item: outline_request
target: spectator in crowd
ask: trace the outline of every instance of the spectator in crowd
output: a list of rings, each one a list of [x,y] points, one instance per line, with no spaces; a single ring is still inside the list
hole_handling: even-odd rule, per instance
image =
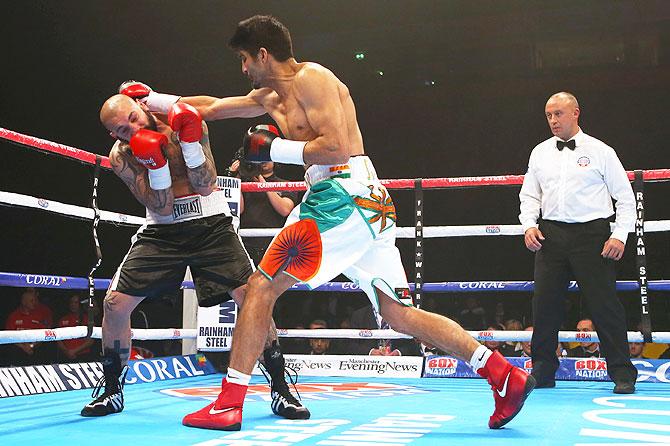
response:
[[[649,359],[644,357],[642,353],[644,348],[645,344],[644,342],[630,342],[629,345],[630,356],[631,358],[642,359]]]
[[[240,204],[240,224],[242,228],[281,228],[284,224],[286,218],[300,200],[300,196],[298,192],[283,191],[279,192],[269,191],[265,192],[244,192],[241,197]],[[243,182],[281,182],[288,181],[275,175],[273,162],[257,163],[252,163],[241,161],[241,148],[237,153],[229,169],[229,175],[240,177]],[[253,260],[258,265],[270,241],[270,238],[244,237],[244,246]]]
[[[529,342],[523,342],[521,343],[522,349],[522,353],[518,356],[525,357],[531,357],[531,343]],[[533,331],[533,326],[529,326],[524,329],[524,331]]]
[[[477,330],[485,325],[485,310],[480,304],[477,298],[472,296],[468,296],[465,301],[465,309],[461,310],[458,317],[464,329],[469,330]]]
[[[309,355],[320,355],[333,354],[330,350],[330,339],[310,338],[309,341],[310,348]],[[312,330],[317,329],[324,329],[328,328],[327,323],[323,320],[318,319],[311,322],[308,328]]]
[[[510,341],[506,341],[504,348],[507,356],[516,357],[520,356],[523,351],[522,346],[520,342]],[[505,330],[510,331],[524,331],[523,324],[519,320],[515,319],[508,319],[504,324]]]
[[[568,350],[567,355],[574,358],[602,357],[601,355],[598,343],[586,340],[575,347]],[[595,328],[592,321],[589,319],[583,319],[578,322],[577,327],[577,332],[594,332]]]
[[[37,292],[34,288],[26,288],[21,293],[19,306],[9,315],[6,321],[5,329],[10,330],[17,330],[40,329],[50,328],[45,322],[43,313],[37,310],[38,301]],[[49,348],[46,342],[27,342],[13,344],[9,346],[9,364],[16,366],[20,366],[38,364],[42,364],[49,360]]]
[[[96,359],[95,349],[93,348],[94,340],[90,338],[82,338],[78,339],[70,339],[57,342],[59,357],[58,355],[59,362],[90,362]],[[79,294],[74,294],[69,297],[68,304],[68,313],[59,319],[58,323],[58,327],[74,327],[88,324],[88,316],[81,306],[81,298]]]
[[[505,314],[506,314],[503,302],[498,302],[497,304],[496,302],[495,310],[493,318],[493,323],[496,324],[503,324],[505,320]]]
[[[304,338],[297,338],[291,337],[289,338],[282,338],[280,342],[281,342],[281,348],[283,353],[288,354],[303,354],[309,351],[310,349],[308,340]],[[294,326],[294,329],[299,330],[304,330],[305,326],[302,324],[298,324]]]
[[[42,322],[48,329],[54,327],[53,318],[53,313],[50,307],[44,303],[40,299],[40,294],[38,289],[34,288],[27,288],[34,292],[36,299],[36,305],[35,312],[36,310],[38,320]]]
[[[493,351],[498,351],[504,356],[514,356],[514,352],[513,347],[510,348],[505,341],[500,341],[488,340],[484,341],[484,345]],[[485,331],[505,331],[505,326],[501,324],[492,324],[487,327]]]
[[[492,351],[499,350],[501,342],[499,341],[487,340],[482,343]],[[486,327],[486,331],[495,331],[504,330],[504,326],[500,324],[493,324]]]

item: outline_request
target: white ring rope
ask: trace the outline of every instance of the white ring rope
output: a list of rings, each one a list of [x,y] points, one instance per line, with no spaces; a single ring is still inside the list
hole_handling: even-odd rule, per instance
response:
[[[71,339],[86,338],[87,326],[76,326],[48,329],[12,330],[0,330],[0,344],[5,344],[29,342],[59,341]],[[164,329],[131,329],[131,338],[137,340],[157,340],[180,339],[195,339],[197,336],[197,329],[181,329],[168,328]],[[101,327],[94,327],[91,337],[95,339],[101,339],[102,335],[102,331]]]
[[[93,208],[82,207],[20,194],[0,191],[0,204],[40,209],[72,217],[92,220],[94,216]],[[514,236],[523,235],[522,225],[495,225],[424,226],[423,238],[473,236]],[[135,216],[107,211],[101,211],[101,221],[109,222],[117,224],[142,225],[145,221],[144,217]],[[249,228],[240,230],[240,235],[244,237],[272,237],[278,233],[281,228]],[[644,221],[644,232],[661,232],[670,231],[670,220],[660,220],[658,221]],[[416,227],[397,227],[397,238],[415,238]]]
[[[73,217],[89,220],[93,220],[95,211],[91,208],[77,206],[30,196],[21,194],[0,191],[0,204],[33,208]],[[139,226],[144,224],[146,218],[100,210],[100,220],[118,224],[131,224]]]
[[[277,333],[279,338],[312,338],[335,339],[412,339],[412,337],[389,329],[380,330],[362,329],[278,329]],[[49,329],[14,330],[0,330],[0,344],[55,341],[84,338],[87,330],[87,326],[78,326]],[[131,329],[131,339],[142,340],[197,339],[197,329],[186,329],[166,328],[164,329]],[[467,331],[470,335],[479,341],[498,341],[531,342],[532,331]],[[596,332],[559,331],[558,340],[562,342],[599,342]],[[670,343],[670,332],[653,332],[652,337],[653,343]],[[643,335],[639,332],[628,332],[628,342],[643,342]],[[102,334],[101,327],[94,327],[91,338],[100,339]]]

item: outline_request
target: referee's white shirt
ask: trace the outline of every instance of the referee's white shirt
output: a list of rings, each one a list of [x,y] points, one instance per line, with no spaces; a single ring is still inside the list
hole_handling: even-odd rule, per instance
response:
[[[634,231],[636,215],[634,194],[628,177],[614,150],[603,142],[580,131],[573,138],[577,146],[574,151],[568,148],[558,151],[556,143],[559,139],[555,136],[537,145],[531,152],[528,169],[524,179],[520,194],[520,212],[519,219],[525,232],[529,228],[538,226],[537,222],[541,213],[543,219],[571,223],[582,223],[601,218],[609,218],[614,212],[612,198],[616,199],[616,218],[611,237],[626,243],[628,233]]]

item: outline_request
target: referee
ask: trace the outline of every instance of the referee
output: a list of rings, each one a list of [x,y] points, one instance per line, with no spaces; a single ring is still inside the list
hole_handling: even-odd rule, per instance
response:
[[[633,191],[625,171],[614,150],[599,140],[582,132],[578,124],[580,110],[576,97],[570,93],[560,92],[550,97],[545,106],[545,114],[553,136],[535,147],[530,156],[529,165],[520,194],[520,221],[525,232],[524,240],[527,248],[535,254],[533,314],[534,330],[531,345],[533,372],[539,387],[555,387],[555,373],[559,364],[556,354],[558,332],[565,316],[565,301],[569,280],[575,278],[586,301],[599,337],[602,351],[607,361],[609,377],[615,382],[614,393],[634,393],[637,371],[629,359],[624,308],[616,296],[616,277],[615,264],[623,255],[627,234],[635,229],[635,203]],[[614,213],[612,198],[616,201],[616,218],[613,232],[609,222]]]

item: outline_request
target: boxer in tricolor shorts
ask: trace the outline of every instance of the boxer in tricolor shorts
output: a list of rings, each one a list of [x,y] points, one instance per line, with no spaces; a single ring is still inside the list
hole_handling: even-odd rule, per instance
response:
[[[408,294],[406,278],[395,243],[395,209],[388,193],[378,180],[374,168],[365,153],[354,104],[348,89],[331,71],[316,63],[299,62],[294,58],[289,30],[272,16],[254,16],[239,23],[229,45],[240,57],[243,72],[252,82],[253,90],[245,96],[222,98],[199,96],[179,99],[177,103],[186,102],[199,110],[205,120],[260,116],[267,113],[275,120],[284,137],[272,126],[257,126],[250,129],[244,139],[245,160],[252,162],[270,161],[307,166],[306,179],[309,189],[302,203],[291,213],[285,226],[274,239],[256,272],[249,278],[246,299],[237,322],[228,372],[216,401],[184,418],[183,423],[188,426],[211,429],[241,430],[243,404],[255,359],[261,351],[276,299],[293,284],[303,282],[314,287],[343,273],[359,283],[384,319],[395,330],[413,336],[469,362],[475,371],[487,379],[493,390],[495,409],[489,420],[489,428],[499,429],[517,415],[535,384],[533,378],[475,340],[456,323],[445,317],[415,308],[400,297]],[[151,91],[147,88],[145,103],[154,111],[163,110],[174,101],[172,96]]]
[[[233,217],[223,192],[216,188],[217,175],[210,148],[207,128],[196,109],[185,103],[174,104],[160,119],[145,110],[145,106],[134,99],[134,82],[122,84],[119,94],[107,99],[100,112],[101,121],[117,140],[110,153],[110,163],[115,173],[124,181],[138,201],[146,206],[146,222],[132,239],[131,247],[114,276],[104,301],[104,316],[102,328],[104,376],[94,390],[94,400],[82,409],[81,416],[94,417],[121,412],[124,407],[123,393],[124,369],[130,353],[130,313],[144,299],[179,292],[187,266],[191,269],[199,305],[204,307],[217,305],[232,298],[239,305],[244,306],[246,283],[253,271],[253,266],[233,225]],[[261,360],[271,377],[272,411],[285,418],[308,419],[311,414],[291,393],[285,379],[284,360],[278,345],[275,326],[273,321],[265,328],[266,336]]]
[[[294,209],[288,217],[283,230],[274,238],[258,268],[270,281],[281,271],[297,280],[315,288],[343,273],[360,287],[370,299],[376,312],[380,312],[378,289],[403,305],[412,305],[405,273],[398,250],[395,245],[396,227],[395,207],[387,190],[379,181],[371,161],[367,156],[359,155],[349,159],[348,163],[341,165],[313,165],[308,168],[305,178],[310,187],[301,204]]]

